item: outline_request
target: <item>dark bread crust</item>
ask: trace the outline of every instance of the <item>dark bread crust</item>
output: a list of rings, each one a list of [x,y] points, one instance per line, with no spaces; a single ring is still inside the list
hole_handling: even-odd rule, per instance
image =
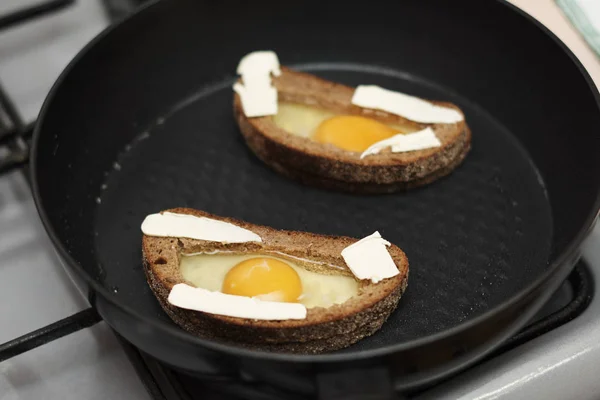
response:
[[[298,181],[304,184],[321,188],[338,190],[352,193],[369,194],[375,194],[392,193],[404,191],[423,186],[450,174],[459,165],[460,165],[470,150],[470,131],[468,128],[465,132],[469,141],[466,147],[457,145],[449,154],[459,153],[446,167],[439,169],[424,177],[411,181],[390,183],[388,184],[347,182],[325,178],[325,177],[314,175],[300,171],[287,168],[286,165],[275,162],[271,162],[271,167],[281,174],[287,177]]]
[[[351,103],[354,88],[321,79],[313,75],[297,72],[283,66],[281,76],[273,78],[273,84],[277,88],[280,101],[307,104],[346,114],[367,116],[386,123],[405,126],[417,130],[430,126],[442,143],[441,147],[402,153],[393,153],[387,149],[378,154],[360,159],[360,153],[345,151],[334,146],[318,143],[310,139],[293,135],[275,125],[272,116],[248,118],[244,115],[239,95],[234,93],[233,107],[235,119],[248,146],[262,161],[277,171],[308,184],[318,183],[334,189],[357,192],[388,192],[407,189],[427,184],[449,173],[460,164],[470,149],[471,135],[465,120],[452,124],[420,124],[386,112],[358,107]],[[432,103],[452,108],[462,112],[457,106],[446,102],[431,101]]]
[[[316,353],[343,348],[378,330],[395,308],[407,285],[409,267],[407,258],[402,250],[392,244],[388,249],[401,273],[376,284],[360,281],[358,295],[341,304],[325,308],[312,308],[307,310],[307,319],[301,320],[262,321],[216,315],[178,308],[170,304],[167,299],[170,291],[175,284],[184,283],[179,267],[180,254],[206,251],[223,250],[244,253],[258,253],[281,252],[293,257],[301,257],[308,260],[332,264],[340,268],[310,263],[306,264],[293,258],[296,264],[316,272],[353,276],[340,255],[341,249],[358,240],[347,237],[326,236],[303,232],[276,230],[270,227],[255,225],[230,218],[224,218],[200,211],[186,208],[179,208],[164,211],[203,216],[232,223],[257,233],[263,239],[262,243],[225,244],[191,239],[143,236],[142,245],[144,268],[149,285],[162,307],[172,320],[188,332],[198,336],[251,348],[273,351],[305,353]],[[285,259],[285,255],[273,254]]]

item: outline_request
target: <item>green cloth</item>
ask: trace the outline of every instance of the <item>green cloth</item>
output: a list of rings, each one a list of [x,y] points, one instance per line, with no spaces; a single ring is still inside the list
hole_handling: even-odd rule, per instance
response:
[[[589,45],[596,53],[600,58],[600,0],[556,0],[557,4]]]

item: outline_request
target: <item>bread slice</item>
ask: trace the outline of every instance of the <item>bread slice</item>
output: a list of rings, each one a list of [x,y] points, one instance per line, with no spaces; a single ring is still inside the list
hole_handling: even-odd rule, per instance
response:
[[[243,111],[240,96],[235,92],[233,106],[235,119],[248,146],[260,159],[279,173],[307,184],[353,192],[372,193],[396,192],[427,184],[452,172],[465,158],[471,147],[471,133],[464,119],[458,123],[446,124],[427,124],[417,123],[391,113],[359,107],[351,103],[355,88],[319,78],[313,75],[281,67],[281,75],[273,78],[273,85],[278,90],[278,101],[310,105],[347,115],[357,115],[372,118],[384,123],[404,126],[416,131],[430,126],[442,144],[440,147],[401,153],[393,153],[387,149],[378,154],[360,159],[361,153],[348,151],[289,133],[275,124],[272,116],[247,118]],[[432,103],[462,111],[455,105],[447,102],[431,101]]]
[[[143,236],[142,247],[144,268],[149,285],[164,310],[174,322],[187,331],[200,337],[260,350],[301,353],[319,353],[344,348],[377,331],[395,308],[407,285],[409,266],[405,253],[395,245],[387,247],[400,273],[373,285],[370,281],[360,281],[358,294],[341,304],[325,308],[308,308],[306,318],[302,320],[282,320],[272,321],[247,319],[217,315],[179,308],[168,303],[168,295],[175,284],[182,283],[192,284],[184,280],[179,268],[181,255],[200,252],[227,251],[267,255],[275,251],[278,258],[289,259],[299,266],[318,273],[354,276],[346,265],[341,255],[343,249],[358,240],[349,237],[329,236],[303,232],[278,230],[265,226],[255,225],[235,219],[221,217],[197,210],[186,208],[178,208],[165,211],[215,219],[231,223],[254,232],[262,238],[262,242],[234,243],[229,244],[184,238]],[[303,262],[291,256],[322,263]],[[340,267],[334,269],[325,262]]]

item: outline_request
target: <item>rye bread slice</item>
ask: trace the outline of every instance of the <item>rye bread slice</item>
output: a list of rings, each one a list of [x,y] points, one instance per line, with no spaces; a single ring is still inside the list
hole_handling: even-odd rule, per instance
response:
[[[147,280],[160,305],[174,322],[185,330],[200,337],[260,350],[301,353],[319,353],[344,348],[377,331],[387,319],[396,306],[407,285],[409,266],[405,253],[395,245],[387,247],[400,272],[396,276],[374,284],[369,281],[359,281],[359,294],[343,303],[326,308],[308,308],[306,319],[269,321],[230,317],[179,308],[170,304],[167,299],[172,287],[179,283],[193,284],[184,280],[179,269],[181,254],[220,251],[270,255],[289,260],[310,271],[326,274],[338,274],[354,277],[341,256],[341,250],[358,240],[350,237],[320,235],[306,232],[278,230],[265,226],[256,225],[236,219],[217,216],[202,211],[186,208],[176,208],[164,211],[207,217],[231,223],[255,232],[262,238],[263,243],[240,243],[224,244],[217,242],[171,237],[155,237],[143,235],[142,248],[144,268]],[[304,262],[292,257],[303,258],[311,262]]]
[[[401,153],[392,153],[389,149],[361,159],[359,152],[352,152],[289,133],[275,124],[272,116],[248,118],[244,114],[239,95],[234,92],[233,108],[234,116],[247,145],[258,158],[278,172],[307,184],[313,184],[343,191],[378,193],[404,190],[428,184],[448,174],[463,161],[470,149],[471,135],[465,120],[451,124],[424,124],[414,122],[397,115],[356,106],[351,103],[355,88],[326,80],[307,73],[298,72],[281,66],[281,75],[272,79],[277,90],[279,101],[305,104],[348,115],[358,115],[372,118],[381,122],[403,126],[416,130],[431,127],[442,144],[440,147]],[[452,103],[428,100],[435,104],[461,110]]]

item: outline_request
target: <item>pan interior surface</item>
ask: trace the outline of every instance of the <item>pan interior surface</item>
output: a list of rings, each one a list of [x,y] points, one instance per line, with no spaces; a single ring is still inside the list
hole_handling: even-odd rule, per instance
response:
[[[528,155],[509,131],[478,106],[442,87],[393,70],[360,64],[329,63],[303,65],[298,68],[350,85],[369,83],[426,97],[455,102],[464,110],[473,133],[472,149],[463,164],[449,176],[420,189],[388,195],[354,195],[304,186],[280,176],[257,159],[246,146],[233,119],[231,80],[218,81],[175,105],[125,147],[106,175],[100,196],[96,200],[94,247],[98,260],[96,278],[117,297],[140,313],[172,323],[159,306],[146,282],[141,261],[141,222],[146,215],[171,207],[190,207],[280,229],[297,230],[361,238],[377,230],[388,240],[402,248],[410,260],[410,274],[408,288],[397,309],[379,332],[344,351],[379,348],[412,340],[451,328],[500,304],[541,275],[547,266],[552,242],[552,215],[543,182]]]
[[[141,262],[141,222],[146,215],[170,207],[187,206],[278,228],[362,237],[376,230],[407,252],[411,269],[408,288],[397,310],[378,333],[346,350],[349,358],[366,349],[388,350],[390,345],[414,345],[414,341],[456,326],[468,329],[475,317],[505,304],[521,290],[540,282],[544,272],[566,274],[569,264],[561,262],[574,253],[598,210],[600,179],[598,93],[576,58],[540,26],[502,1],[460,0],[408,0],[394,3],[372,0],[368,4],[315,1],[258,3],[237,1],[207,2],[186,0],[158,2],[102,35],[76,58],[53,88],[38,120],[32,154],[33,195],[45,226],[65,262],[99,297],[112,300],[113,309],[123,313],[121,332],[161,332],[155,348],[185,356],[199,341],[187,340],[161,310],[146,283]],[[240,57],[252,50],[276,50],[282,65],[293,66],[348,85],[375,84],[416,95],[456,103],[464,110],[473,133],[473,148],[462,165],[451,175],[424,188],[405,193],[377,196],[351,195],[303,186],[279,176],[257,160],[244,144],[233,118],[231,86]]]

